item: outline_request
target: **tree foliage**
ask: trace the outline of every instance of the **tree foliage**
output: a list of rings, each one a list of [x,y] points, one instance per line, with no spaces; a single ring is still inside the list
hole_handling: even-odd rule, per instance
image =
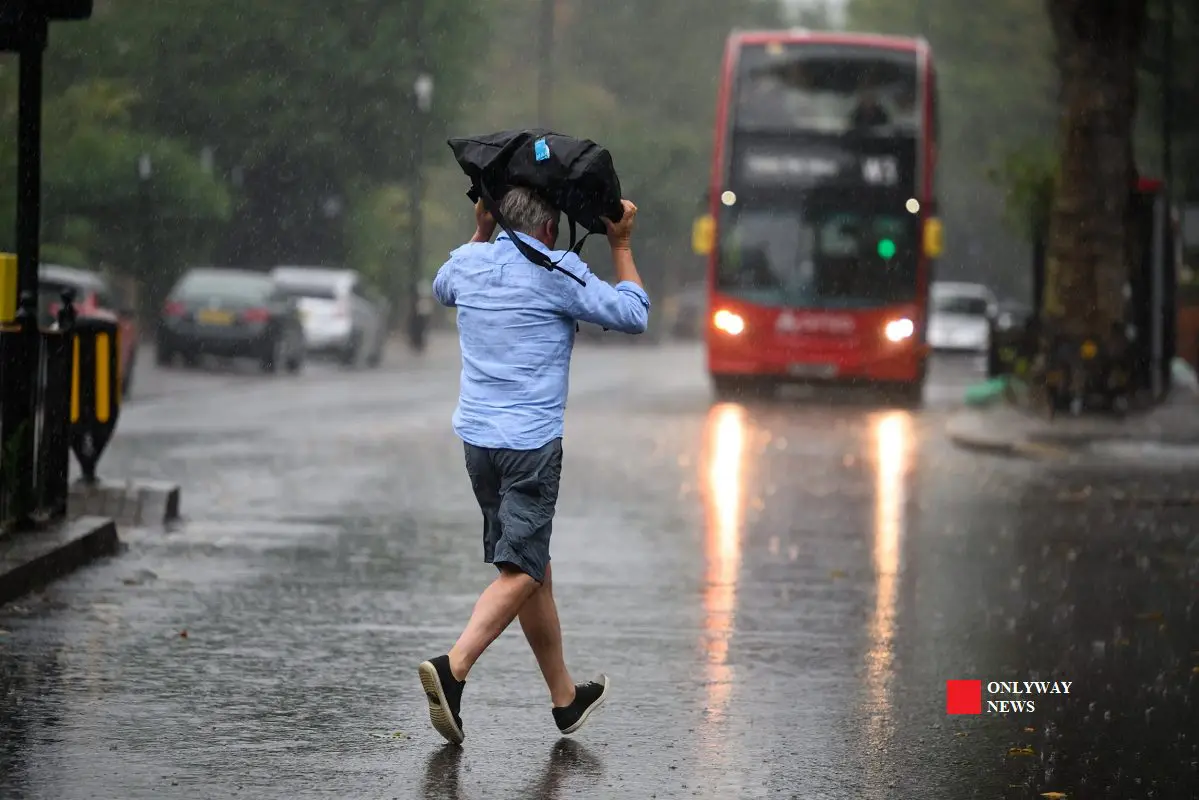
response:
[[[989,172],[990,180],[1005,189],[1004,222],[1030,242],[1044,236],[1047,231],[1054,194],[1059,177],[1059,162],[1058,153],[1052,142],[1042,139],[1033,139],[1009,150]]]
[[[58,84],[70,84],[99,72],[133,88],[143,100],[133,114],[137,128],[188,142],[195,154],[208,147],[219,173],[235,192],[236,211],[219,236],[214,257],[221,261],[256,264],[345,260],[348,248],[346,207],[352,197],[367,197],[375,188],[410,177],[415,138],[440,129],[456,108],[473,52],[485,37],[478,4],[463,0],[352,0],[330,14],[329,5],[308,0],[202,0],[186,9],[152,0],[109,0],[89,23],[67,29],[55,47]],[[416,118],[413,85],[422,69],[438,76],[434,107],[428,117]]]
[[[376,216],[375,197],[411,179],[417,138],[439,136],[460,107],[462,93],[487,36],[481,4],[463,0],[350,0],[335,9],[307,0],[198,0],[185,6],[146,0],[105,0],[88,22],[55,25],[48,50],[44,148],[45,235],[47,251],[93,265],[107,263],[128,271],[148,271],[164,282],[188,263],[213,262],[265,267],[285,261],[342,263],[376,257],[381,247],[358,237],[378,235],[378,226],[362,226],[361,219]],[[0,124],[15,132],[15,59],[0,60]],[[422,70],[437,76],[432,110],[416,114],[413,83]],[[11,188],[15,167],[15,136],[0,136],[0,181]],[[11,245],[15,196],[0,196],[0,246]],[[147,154],[153,166],[150,180],[139,180],[138,161]]]
[[[134,272],[140,265],[138,255],[139,238],[133,234],[133,222],[141,201],[161,218],[199,226],[226,220],[230,212],[230,195],[219,181],[204,172],[181,141],[138,131],[131,118],[139,100],[135,92],[117,83],[93,79],[73,85],[46,103],[43,115],[43,226],[44,257],[84,264],[107,265]],[[0,199],[0,248],[14,248],[16,160],[15,137],[7,137],[0,152],[0,184],[11,188]],[[0,80],[0,124],[14,131],[16,127],[15,84],[10,80]],[[148,153],[156,164],[157,179],[145,186],[140,184],[137,172],[138,158]]]

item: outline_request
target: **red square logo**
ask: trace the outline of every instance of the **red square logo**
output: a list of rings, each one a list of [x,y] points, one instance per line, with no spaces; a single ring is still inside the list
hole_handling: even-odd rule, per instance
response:
[[[982,714],[982,680],[948,680],[946,686],[946,709],[948,715],[977,714]]]

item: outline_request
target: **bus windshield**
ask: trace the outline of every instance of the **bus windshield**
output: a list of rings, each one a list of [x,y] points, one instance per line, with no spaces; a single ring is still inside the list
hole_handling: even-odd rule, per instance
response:
[[[730,208],[722,221],[716,280],[718,290],[754,303],[797,308],[865,308],[914,300],[916,292],[918,223],[915,216],[848,209],[803,209],[791,205],[767,208],[739,207]]]
[[[915,52],[871,47],[806,43],[789,45],[749,45],[742,47],[737,69],[735,127],[743,131],[809,131],[829,134],[858,133],[872,134],[889,130],[918,131],[921,118],[918,109],[918,66]]]

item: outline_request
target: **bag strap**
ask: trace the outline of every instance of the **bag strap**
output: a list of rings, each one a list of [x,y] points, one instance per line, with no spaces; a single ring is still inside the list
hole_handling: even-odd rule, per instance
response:
[[[580,240],[575,245],[574,240],[574,225],[572,221],[572,242],[570,250],[576,255],[579,255],[586,240],[592,235],[592,231],[588,230]]]
[[[560,265],[565,256],[557,262],[552,261],[547,255],[527,244],[512,230],[499,211],[499,204],[495,202],[487,188],[486,181],[480,178],[478,188],[485,207],[523,255],[532,262],[548,270],[561,272],[569,277],[582,286],[587,286],[585,281]],[[572,241],[574,237],[573,222],[572,224]]]
[[[568,220],[570,227],[570,241],[568,250],[577,256],[580,255],[583,246],[587,239],[591,236],[593,232],[589,230],[576,243],[577,233],[577,223],[574,218],[568,216]]]

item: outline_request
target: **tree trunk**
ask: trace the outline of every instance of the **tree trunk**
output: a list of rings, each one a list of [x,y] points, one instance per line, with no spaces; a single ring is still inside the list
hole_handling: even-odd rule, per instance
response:
[[[1045,320],[1066,335],[1107,340],[1113,330],[1125,320],[1123,288],[1128,276],[1128,258],[1133,241],[1129,225],[1129,200],[1136,178],[1133,143],[1138,61],[1146,13],[1146,0],[1046,0],[1055,39],[1060,77],[1061,172],[1052,207],[1047,253],[1045,293],[1042,310]]]

